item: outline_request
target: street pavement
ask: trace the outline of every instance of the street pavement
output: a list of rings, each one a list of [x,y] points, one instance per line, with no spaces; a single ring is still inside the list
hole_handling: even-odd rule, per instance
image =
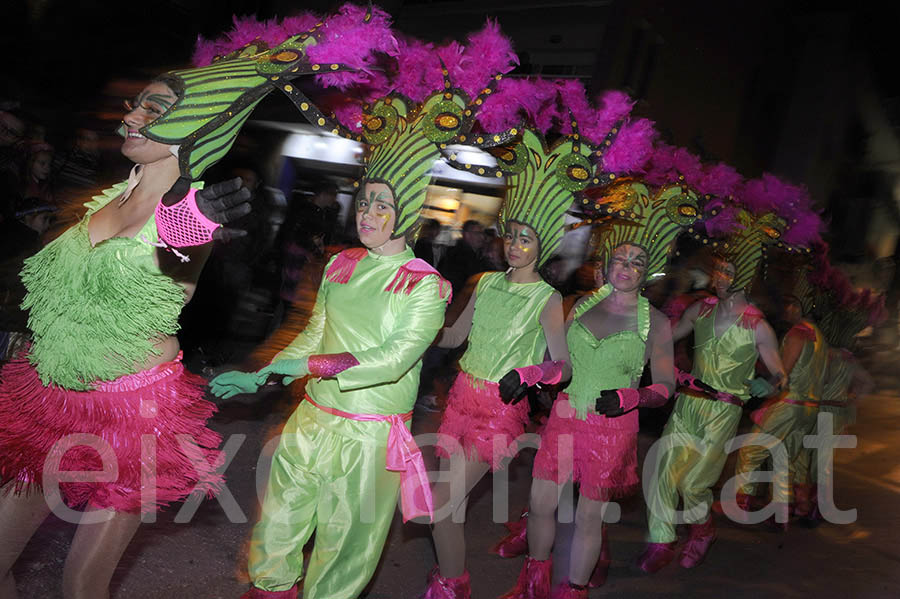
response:
[[[642,549],[646,523],[643,500],[639,497],[623,505],[622,521],[609,527],[613,563],[605,587],[590,591],[592,599],[613,594],[639,598],[672,597],[726,597],[730,599],[766,597],[866,598],[900,597],[900,514],[900,444],[896,432],[900,427],[900,378],[892,350],[865,358],[879,382],[879,391],[861,401],[859,420],[850,432],[858,436],[857,448],[836,450],[836,505],[841,509],[857,508],[857,521],[844,525],[823,524],[813,530],[794,525],[783,535],[764,525],[742,527],[717,516],[718,538],[705,562],[694,570],[684,570],[674,563],[652,577],[638,572],[631,564]],[[226,472],[234,502],[203,501],[188,523],[177,522],[178,506],[160,514],[157,521],[142,526],[118,568],[112,590],[113,598],[143,599],[220,598],[236,599],[247,587],[246,546],[257,508],[257,479],[265,481],[267,441],[272,438],[295,405],[299,390],[275,390],[263,392],[249,402],[228,401],[211,423],[237,450]],[[473,492],[468,513],[466,553],[475,599],[495,598],[514,584],[522,559],[502,559],[488,550],[506,531],[501,521],[493,521],[492,480],[489,475]],[[403,524],[397,512],[379,568],[367,592],[366,599],[412,599],[419,596],[435,559],[427,526],[414,523]],[[51,517],[31,542],[14,569],[21,598],[59,598],[63,563],[75,526]],[[527,500],[533,451],[528,449],[509,467],[509,514],[514,517]],[[414,433],[435,431],[439,414],[417,411]],[[642,427],[640,449],[642,457],[659,432],[659,417]],[[572,527],[562,527],[557,544],[565,545]],[[731,455],[722,480],[733,476],[734,459]],[[557,571],[566,559],[558,555]]]

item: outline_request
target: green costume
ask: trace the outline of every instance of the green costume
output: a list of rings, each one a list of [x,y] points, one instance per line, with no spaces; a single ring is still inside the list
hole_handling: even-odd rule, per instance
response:
[[[808,322],[802,322],[790,330],[787,335],[800,335],[807,340],[789,376],[787,390],[780,396],[768,402],[753,414],[754,426],[750,434],[757,435],[766,434],[776,438],[784,444],[789,461],[793,461],[803,450],[803,437],[815,430],[818,402],[822,399],[828,353],[828,344],[818,327]],[[739,451],[736,472],[740,477],[759,468],[769,455],[770,444],[753,445],[752,440]],[[790,484],[788,479],[783,479],[788,485],[772,492],[778,502],[790,500]],[[752,483],[743,483],[739,492],[749,495],[755,495],[756,485]]]
[[[287,422],[273,461],[261,518],[254,530],[250,554],[250,575],[255,587],[269,591],[289,590],[302,575],[303,547],[315,529],[316,541],[304,587],[304,598],[355,599],[374,573],[396,505],[401,475],[385,469],[385,456],[390,426],[385,422],[363,422],[333,415],[304,400]],[[295,359],[313,354],[351,353],[359,363],[332,378],[308,381],[307,394],[318,405],[355,414],[404,414],[413,409],[423,353],[442,326],[445,304],[438,287],[444,283],[435,276],[424,276],[408,293],[390,288],[397,277],[405,275],[414,256],[410,248],[394,256],[382,256],[362,250],[348,250],[332,261],[322,281],[308,326],[275,360]]]
[[[822,392],[822,399],[819,412],[832,414],[833,420],[833,434],[842,434],[846,428],[855,422],[856,410],[849,396],[849,389],[853,379],[856,366],[853,354],[845,349],[830,349],[829,354],[824,385]],[[815,449],[803,449],[791,465],[794,484],[815,485],[819,479],[818,464]]]
[[[541,314],[547,302],[555,291],[553,287],[542,280],[531,283],[516,283],[508,281],[503,272],[491,272],[483,274],[476,287],[475,311],[466,351],[459,362],[462,371],[480,379],[497,382],[512,369],[526,365],[539,364],[544,360],[547,344],[540,321]],[[499,355],[497,349],[503,347],[503,352]]]
[[[682,393],[677,398],[675,408],[664,430],[661,441],[667,439],[676,445],[660,456],[657,466],[657,495],[648,498],[649,541],[653,543],[668,543],[676,540],[675,524],[669,512],[677,508],[679,495],[683,497],[685,510],[704,505],[702,513],[690,518],[690,523],[700,523],[706,520],[713,498],[711,488],[720,476],[726,460],[725,445],[734,435],[741,416],[741,407],[729,403],[700,398]],[[732,395],[743,402],[750,398],[744,382],[753,378],[757,357],[755,325],[763,318],[761,312],[751,306],[719,337],[715,334],[715,321],[719,300],[708,298],[694,324],[695,348],[692,375],[718,390]],[[697,440],[703,441],[701,447],[692,447]]]
[[[640,378],[646,362],[646,343],[650,328],[650,303],[645,297],[639,296],[635,311],[635,329],[626,329],[599,339],[581,322],[580,317],[609,296],[613,288],[607,283],[576,309],[574,319],[567,333],[567,341],[572,359],[572,378],[566,393],[561,395],[542,434],[541,445],[535,459],[533,474],[536,479],[550,480],[560,485],[572,480],[580,485],[580,495],[596,501],[609,501],[628,496],[640,487],[637,471],[637,451],[638,411],[632,408],[624,414],[611,418],[595,412],[596,398],[601,390],[632,389]],[[661,395],[662,402],[668,397]]]

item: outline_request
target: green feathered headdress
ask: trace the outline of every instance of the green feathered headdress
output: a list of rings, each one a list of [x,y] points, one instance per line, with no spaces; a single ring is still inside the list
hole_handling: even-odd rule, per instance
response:
[[[421,104],[397,94],[380,99],[362,113],[362,139],[369,148],[365,158],[366,170],[363,182],[384,183],[392,190],[397,214],[393,237],[405,235],[416,223],[425,200],[430,179],[428,174],[434,164],[441,156],[441,151],[452,144],[465,143],[474,121],[474,115],[486,95],[491,93],[492,87],[488,87],[472,102],[461,89],[453,89],[444,69],[445,89],[429,96]],[[509,141],[509,136],[504,136],[503,141]]]
[[[677,237],[683,231],[694,232],[692,227],[701,214],[697,195],[690,187],[679,183],[661,186],[654,195],[645,184],[639,181],[623,179],[602,191],[603,195],[595,200],[594,209],[611,216],[612,220],[601,225],[599,252],[608,260],[616,248],[626,244],[638,246],[648,254],[647,276],[651,277],[663,273]]]
[[[347,71],[365,71],[374,52],[396,44],[389,27],[389,17],[380,10],[345,5],[337,15],[321,20],[309,14],[293,17],[280,23],[235,19],[235,29],[221,40],[212,42],[200,41],[194,59],[199,67],[170,71],[161,80],[177,88],[178,100],[158,118],[140,130],[141,134],[156,142],[178,146],[178,158],[181,175],[195,180],[229,151],[243,125],[259,102],[272,90],[281,89],[299,106],[306,104],[305,117],[324,122],[320,113],[312,107],[291,81],[305,75],[315,75],[338,86],[353,84],[359,80],[359,74]]]
[[[723,242],[717,253],[733,265],[735,269],[735,277],[731,285],[732,289],[744,289],[750,286],[765,255],[768,247],[778,245],[786,227],[786,221],[771,212],[756,216],[746,210],[740,209],[736,216],[741,228],[727,240]]]

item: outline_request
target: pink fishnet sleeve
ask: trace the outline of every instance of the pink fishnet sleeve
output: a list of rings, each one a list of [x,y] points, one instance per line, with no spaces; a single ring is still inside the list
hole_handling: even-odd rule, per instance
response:
[[[197,190],[192,188],[180,201],[171,206],[165,206],[161,201],[157,204],[155,215],[158,234],[160,239],[170,246],[177,247],[187,247],[203,245],[212,241],[212,233],[222,225],[211,220],[201,213],[196,203],[195,197]]]

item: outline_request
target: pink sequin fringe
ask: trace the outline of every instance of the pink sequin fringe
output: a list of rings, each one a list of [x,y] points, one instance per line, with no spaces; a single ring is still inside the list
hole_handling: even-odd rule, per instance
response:
[[[3,367],[0,388],[0,475],[6,492],[20,492],[33,486],[42,487],[45,481],[45,462],[49,459],[59,462],[59,471],[71,480],[79,470],[87,474],[80,480],[59,483],[61,493],[68,506],[77,507],[90,502],[97,507],[132,512],[149,512],[184,498],[195,491],[213,495],[224,479],[216,470],[225,458],[217,449],[222,437],[205,426],[217,408],[204,398],[205,380],[185,370],[178,359],[141,372],[98,384],[93,391],[72,391],[52,385],[44,386],[35,370],[26,359],[15,359]],[[100,482],[104,462],[112,482]]]
[[[436,448],[437,456],[446,457],[461,450],[470,459],[476,459],[491,464],[491,470],[495,471],[505,466],[503,461],[516,455],[519,447],[513,441],[524,432],[529,419],[529,405],[526,399],[514,405],[504,404],[500,398],[497,383],[483,380],[462,372],[457,377],[449,392],[449,400],[438,431],[439,435],[446,435],[456,440],[458,445],[441,439]]]
[[[580,494],[597,501],[610,501],[630,496],[638,490],[640,483],[637,472],[637,436],[635,432],[605,427],[601,416],[589,413],[586,420],[576,419],[574,409],[569,408],[566,394],[560,394],[545,428],[541,435],[541,446],[536,455],[533,470],[533,477],[562,484],[571,478],[580,484]]]

